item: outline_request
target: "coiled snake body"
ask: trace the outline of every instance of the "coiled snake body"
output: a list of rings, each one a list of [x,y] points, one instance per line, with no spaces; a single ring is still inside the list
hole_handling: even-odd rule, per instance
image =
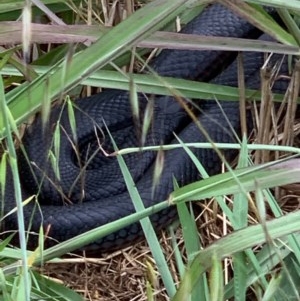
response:
[[[48,129],[43,132],[40,118],[29,128],[23,140],[23,144],[30,162],[30,167],[22,153],[18,154],[23,200],[34,194],[38,194],[41,211],[32,202],[24,206],[25,226],[31,225],[31,231],[38,232],[40,225],[51,226],[49,235],[58,241],[63,241],[97,227],[133,213],[134,209],[116,159],[112,157],[105,157],[100,149],[99,144],[108,153],[113,151],[106,126],[119,148],[139,146],[141,142],[137,124],[133,117],[128,92],[116,90],[108,90],[88,98],[77,100],[74,105],[77,139],[72,134],[67,108],[55,107],[51,113]],[[173,176],[181,186],[200,178],[193,163],[184,150],[176,149],[164,153],[164,167],[158,184],[153,187],[153,175],[156,152],[135,153],[123,156],[146,208],[165,199],[173,190]],[[224,59],[224,53],[217,51],[164,50],[152,63],[152,68],[160,75],[194,80],[211,81],[226,85],[237,86],[236,66],[233,64],[221,73],[234,59],[232,53]],[[147,97],[139,93],[140,111],[143,113],[147,105],[153,104],[152,122],[144,145],[158,145],[178,142],[173,135],[174,131],[183,142],[207,142],[206,138],[195,124],[190,119],[182,107],[173,97],[165,96]],[[203,13],[184,28],[183,32],[191,34],[235,37],[258,38],[261,33],[251,25],[220,5],[214,4],[206,9]],[[235,102],[224,102],[221,109],[215,101],[196,102],[199,108],[199,120],[214,142],[237,142],[232,130],[240,133],[239,107]],[[124,246],[142,236],[139,224],[134,224],[91,244],[89,248],[98,248],[103,251]],[[249,87],[257,87],[259,83],[258,71],[263,61],[262,55],[250,54],[245,57],[246,70],[245,80]],[[218,173],[220,166],[220,159],[213,150],[193,149],[194,153],[210,174]],[[54,172],[49,157],[49,149],[55,150],[52,143],[55,124],[60,127],[60,143],[58,160],[59,174]],[[153,215],[150,219],[158,229],[176,218],[175,209],[168,209]],[[5,213],[15,207],[13,184],[9,174],[4,196]],[[17,217],[13,214],[4,219],[5,230],[17,229]],[[226,153],[229,158],[236,154],[230,151]],[[73,151],[76,144],[77,151]]]

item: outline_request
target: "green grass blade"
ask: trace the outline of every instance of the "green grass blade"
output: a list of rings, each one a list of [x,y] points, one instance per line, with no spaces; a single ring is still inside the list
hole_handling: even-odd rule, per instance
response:
[[[60,95],[62,91],[66,92],[77,85],[84,79],[88,77],[91,73],[104,66],[115,58],[128,50],[138,42],[158,29],[162,23],[166,23],[179,13],[178,9],[187,1],[181,0],[156,0],[146,5],[107,33],[102,36],[99,40],[89,47],[72,57],[66,58],[67,62],[62,62],[55,67],[54,72],[42,78],[38,78],[28,85],[26,89],[15,95],[13,99],[9,99],[11,109],[14,119],[18,122],[20,116],[24,117],[24,106],[29,104],[27,111],[27,117],[40,107],[45,91],[49,91],[49,101]],[[0,120],[0,130],[4,127],[2,118]],[[24,105],[20,110],[19,105],[20,101],[24,102]]]
[[[189,294],[195,283],[199,278],[212,264],[213,254],[215,254],[218,259],[222,259],[235,253],[262,243],[266,242],[266,233],[260,224],[248,227],[244,229],[235,232],[219,240],[197,254],[186,272],[186,276],[182,281],[173,301],[180,301]],[[275,239],[300,230],[300,212],[294,212],[287,215],[267,222],[266,227],[269,236]]]
[[[25,238],[24,217],[22,207],[22,196],[20,186],[20,182],[18,170],[17,159],[12,135],[10,131],[11,128],[15,129],[15,126],[13,120],[11,120],[10,112],[7,107],[5,98],[3,82],[2,77],[0,77],[0,105],[1,119],[2,117],[7,131],[8,157],[8,161],[11,167],[14,182],[15,196],[17,208],[18,223],[19,231],[20,242],[22,253],[22,257],[23,263],[22,272],[19,280],[20,282],[20,292],[23,288],[22,296],[26,301],[30,301],[30,282],[29,273],[26,254],[26,242]]]
[[[211,177],[182,187],[173,192],[170,196],[170,201],[176,203],[185,200],[196,200],[213,197],[219,195],[239,193],[242,185],[244,191],[248,191],[255,190],[258,184],[261,189],[283,185],[290,183],[300,182],[299,166],[292,169],[292,167],[278,169],[274,170],[270,169],[271,164],[267,164],[256,167],[251,167],[239,170],[235,170],[234,172],[228,172]],[[239,178],[240,183],[236,183],[236,178]]]
[[[149,217],[146,217],[142,219],[141,218],[140,222],[147,241],[152,254],[156,262],[157,267],[160,273],[166,289],[170,297],[174,296],[176,291],[174,282],[162,250],[158,239]],[[130,196],[136,211],[141,212],[145,209],[144,205],[134,182],[124,160],[122,156],[118,155],[117,158],[124,179]],[[117,147],[112,137],[110,137],[116,151]]]

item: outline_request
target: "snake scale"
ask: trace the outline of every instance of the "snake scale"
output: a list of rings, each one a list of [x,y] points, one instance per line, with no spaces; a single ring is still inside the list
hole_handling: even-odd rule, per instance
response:
[[[67,107],[55,106],[50,115],[47,129],[43,131],[40,117],[28,128],[22,142],[29,160],[19,150],[18,161],[23,200],[34,194],[38,194],[39,208],[32,202],[24,206],[25,226],[30,227],[30,231],[38,232],[41,224],[45,228],[51,224],[49,235],[57,241],[64,241],[77,235],[128,215],[135,211],[130,198],[116,158],[104,156],[99,145],[108,153],[114,151],[106,128],[108,128],[119,149],[141,145],[139,127],[133,115],[128,91],[108,89],[100,93],[74,102],[77,141],[72,133]],[[173,190],[173,177],[181,186],[199,179],[199,174],[194,164],[183,149],[174,149],[164,153],[163,168],[159,182],[153,187],[154,164],[157,153],[148,151],[125,155],[124,158],[146,208],[165,199]],[[161,76],[165,76],[237,86],[237,65],[234,61],[237,54],[213,51],[164,50],[151,62],[151,68]],[[174,97],[145,95],[141,93],[137,96],[142,118],[147,106],[152,105],[152,120],[144,145],[156,145],[178,143],[174,133],[184,142],[207,142],[206,138]],[[209,6],[183,29],[182,33],[212,36],[221,36],[258,39],[262,32],[218,3]],[[194,101],[198,108],[195,113],[212,140],[216,142],[238,142],[233,130],[240,135],[239,108],[237,102],[222,102],[222,109],[215,101]],[[140,225],[136,223],[90,244],[87,248],[107,251],[125,246],[143,237]],[[263,63],[263,55],[256,53],[246,53],[244,57],[245,69],[245,82],[247,87],[259,88],[259,70]],[[211,175],[220,171],[220,158],[212,149],[193,149],[192,151]],[[176,210],[172,207],[150,216],[156,229],[164,227],[176,218]],[[60,144],[58,160],[59,174],[54,172],[48,155],[51,148],[54,153],[53,138],[56,124],[60,130]],[[14,192],[11,176],[8,172],[3,204],[5,213],[15,207]],[[17,219],[15,214],[11,214],[2,221],[2,230],[17,230]],[[225,151],[225,157],[230,160],[237,154],[233,151]],[[33,237],[31,242],[38,241]],[[47,244],[52,245],[51,239]],[[76,144],[77,151],[73,150]]]

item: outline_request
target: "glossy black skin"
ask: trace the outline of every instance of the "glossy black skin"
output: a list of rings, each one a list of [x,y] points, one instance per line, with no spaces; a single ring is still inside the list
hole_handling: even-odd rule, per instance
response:
[[[116,158],[104,156],[100,150],[95,131],[103,148],[108,152],[114,151],[103,122],[114,138],[119,149],[140,145],[140,132],[138,124],[133,118],[128,92],[116,90],[108,90],[85,99],[75,101],[74,108],[76,120],[77,143],[72,134],[67,110],[61,107],[55,107],[52,111],[47,129],[43,131],[40,118],[29,128],[23,140],[23,144],[30,161],[36,163],[30,166],[36,176],[32,176],[28,163],[20,151],[18,159],[24,199],[37,193],[42,214],[33,202],[24,207],[25,223],[27,228],[32,220],[31,231],[39,232],[40,225],[51,226],[49,235],[56,241],[48,240],[46,244],[51,245],[58,241],[63,241],[90,230],[135,212]],[[153,175],[156,152],[135,153],[124,157],[146,208],[166,199],[173,190],[173,176],[177,179],[179,185],[185,185],[199,179],[199,174],[194,164],[184,150],[176,149],[164,153],[164,166],[159,182],[153,188]],[[236,54],[212,51],[163,50],[150,66],[160,75],[195,80],[208,81],[237,87],[237,67],[234,61]],[[207,142],[205,136],[191,120],[179,103],[173,97],[163,96],[155,96],[153,103],[154,107],[152,123],[146,140],[145,145],[156,145],[179,142],[173,136],[174,131],[183,142]],[[219,4],[214,4],[186,26],[182,32],[189,34],[246,38],[257,38],[261,35],[260,31]],[[194,100],[199,120],[213,142],[238,142],[232,130],[240,136],[239,105],[235,102],[222,102],[222,111],[215,100],[209,101]],[[143,235],[140,225],[137,223],[96,241],[84,248],[89,249],[99,249],[103,252],[120,248],[141,239]],[[256,53],[244,53],[246,87],[259,88],[259,70],[263,63],[263,55]],[[53,133],[59,114],[61,131],[59,161],[60,181],[56,176],[47,157],[52,144]],[[194,153],[211,175],[220,172],[221,161],[217,153],[210,149],[193,149]],[[156,229],[164,227],[177,217],[175,207],[171,207],[150,217]],[[15,207],[14,192],[10,173],[8,173],[8,181],[5,193],[5,213]],[[17,215],[10,215],[3,223],[5,230],[17,230]],[[139,98],[141,117],[149,101],[145,95],[140,94]],[[226,158],[230,160],[235,156],[236,151],[225,151]],[[33,236],[29,240],[31,247],[37,243],[37,238]],[[92,161],[87,163],[88,159],[93,151],[98,153]],[[286,88],[286,83],[278,83],[277,91]],[[81,154],[79,160],[72,145],[76,145]]]

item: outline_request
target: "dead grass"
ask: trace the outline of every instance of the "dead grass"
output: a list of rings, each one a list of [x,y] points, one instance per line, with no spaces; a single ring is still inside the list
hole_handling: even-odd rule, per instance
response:
[[[94,301],[121,301],[148,300],[147,294],[147,290],[150,286],[157,301],[166,301],[170,300],[165,291],[164,287],[149,249],[145,241],[119,251],[99,257],[89,257],[84,254],[78,255],[63,259],[61,263],[47,263],[41,270],[42,274],[73,289],[82,295],[85,300]],[[196,219],[199,231],[199,236],[202,246],[207,246],[232,231],[231,224],[221,212],[214,200],[196,203],[201,212]],[[173,277],[176,283],[179,283],[179,276],[176,268],[176,264],[171,243],[171,238],[168,236],[167,231],[162,231],[160,241],[166,258]],[[299,209],[300,205],[299,195],[281,191],[282,195],[279,203],[283,212],[291,212]],[[250,204],[249,217],[249,224],[253,224],[257,223],[256,208],[254,204]],[[178,244],[181,250],[182,256],[185,259],[182,237],[180,229],[176,232]],[[225,275],[232,275],[231,264],[230,258],[223,263],[226,270]],[[270,212],[266,219],[270,219],[273,217]],[[231,203],[232,199],[226,198],[227,202]]]
[[[60,264],[55,264],[49,263],[44,266],[42,272],[46,275],[58,281],[82,294],[88,300],[98,301],[119,300],[148,300],[146,293],[146,286],[152,286],[157,301],[169,300],[166,294],[157,271],[155,263],[145,242],[141,242],[131,247],[112,253],[100,258],[93,258],[84,256],[80,257],[65,259]],[[175,266],[172,249],[168,238],[162,234],[161,245],[164,250],[170,266],[174,279],[178,278]]]
[[[83,295],[86,300],[95,301],[106,301],[117,300],[119,301],[148,300],[146,293],[148,286],[152,288],[156,301],[165,301],[170,300],[165,291],[149,249],[144,241],[133,246],[99,258],[82,256],[82,257],[65,258],[61,263],[47,263],[43,268],[41,272],[45,275],[75,290],[79,293]],[[199,205],[204,209],[197,219],[199,234],[203,246],[207,246],[219,238],[233,231],[227,219],[220,212],[216,213],[216,203],[212,201],[205,205]],[[170,242],[170,238],[166,237],[166,232],[162,232],[162,237],[160,241],[169,265],[173,278],[179,282],[179,277],[173,252]],[[289,196],[282,209],[287,212],[299,209],[299,198]],[[226,275],[232,275],[230,260],[225,263]],[[249,214],[249,222],[253,224],[257,222],[254,210]],[[180,247],[182,244],[181,230],[177,230],[177,239]],[[184,258],[184,250],[181,246],[182,252]]]
[[[158,272],[156,266],[146,242],[142,242],[125,249],[98,258],[85,256],[68,258],[59,263],[47,263],[43,268],[41,272],[45,275],[73,289],[84,296],[85,299],[91,301],[110,301],[115,300],[121,301],[148,300],[147,291],[149,287],[152,289],[156,301],[166,301],[170,300],[166,293]],[[232,230],[231,224],[222,213],[217,204],[214,200],[203,201],[196,204],[201,211],[197,217],[198,231],[202,246],[207,246],[225,235],[229,234]],[[160,242],[173,277],[176,283],[179,283],[179,275],[176,267],[176,263],[171,244],[171,240],[166,231],[162,231]],[[300,200],[298,195],[285,193],[279,202],[283,211],[288,212],[299,209]],[[227,259],[224,263],[225,281],[228,282],[232,273],[231,259]],[[250,204],[249,216],[249,224],[254,224],[258,222],[256,215],[257,210],[254,204]],[[179,228],[176,233],[178,244],[181,250],[182,256],[186,262],[181,231]],[[270,219],[274,216],[269,212],[266,219]],[[227,196],[226,201],[232,203],[231,199]]]

